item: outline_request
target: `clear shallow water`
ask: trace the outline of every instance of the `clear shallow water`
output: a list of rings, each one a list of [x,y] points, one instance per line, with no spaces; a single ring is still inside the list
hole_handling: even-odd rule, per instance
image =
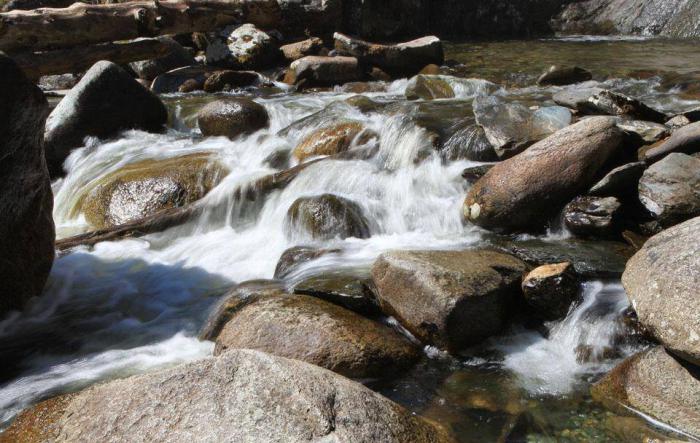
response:
[[[447,162],[434,150],[429,131],[437,131],[449,139],[471,117],[471,101],[476,91],[467,80],[450,79],[458,96],[454,99],[409,104],[404,101],[405,79],[386,85],[386,91],[366,94],[387,107],[381,112],[363,114],[341,101],[353,95],[336,91],[300,95],[273,90],[255,96],[271,115],[271,127],[240,140],[201,138],[194,126],[194,113],[212,96],[166,96],[172,119],[172,129],[164,135],[131,131],[114,140],[91,140],[69,158],[67,178],[54,184],[56,221],[59,238],[87,230],[84,218],[73,208],[98,178],[131,162],[154,158],[167,158],[195,152],[211,152],[232,172],[205,199],[212,209],[187,225],[139,239],[103,243],[57,258],[44,296],[23,312],[0,321],[0,348],[8,361],[18,362],[5,368],[0,393],[0,422],[7,422],[23,407],[55,393],[76,390],[93,383],[208,356],[213,347],[194,338],[212,306],[230,285],[252,279],[271,278],[280,254],[291,246],[314,243],[305,238],[287,236],[283,220],[289,207],[299,197],[331,192],[359,203],[370,222],[372,238],[336,240],[319,244],[342,250],[309,263],[291,278],[340,267],[368,267],[381,252],[392,249],[436,249],[474,247],[484,242],[484,232],[460,222],[460,209],[467,187],[460,172],[474,163],[462,160]],[[639,348],[620,340],[620,318],[628,303],[619,282],[586,282],[583,301],[562,323],[550,324],[548,336],[519,324],[500,336],[455,358],[427,348],[425,361],[409,374],[376,385],[381,392],[423,414],[454,427],[463,441],[493,441],[506,429],[514,429],[533,440],[616,441],[606,422],[615,417],[592,404],[586,395],[590,381]],[[469,76],[485,78],[506,85],[494,94],[530,105],[549,105],[555,88],[529,87],[546,64],[573,61],[594,71],[602,85],[636,96],[666,111],[680,111],[700,104],[682,93],[677,83],[693,76],[689,60],[699,52],[692,46],[670,42],[539,42],[449,45],[447,56],[465,62]],[[264,162],[272,152],[291,149],[313,130],[339,118],[359,120],[381,136],[376,156],[368,160],[323,161],[304,170],[288,187],[254,203],[232,199],[235,190],[275,170]],[[654,70],[654,74],[628,80],[626,70]],[[678,70],[657,75],[660,65]],[[566,238],[566,232],[557,232],[549,238]],[[581,351],[589,355],[589,362],[580,361]],[[660,58],[639,55],[646,51]]]

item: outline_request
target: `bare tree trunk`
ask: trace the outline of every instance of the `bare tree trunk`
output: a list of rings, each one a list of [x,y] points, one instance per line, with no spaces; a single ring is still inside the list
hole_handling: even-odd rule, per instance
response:
[[[93,5],[76,3],[66,8],[43,8],[26,11],[16,10],[0,14],[0,49],[10,54],[22,51],[36,51],[69,48],[100,43],[182,33],[210,31],[229,24],[248,22],[266,28],[276,27],[282,22],[281,9],[276,0],[169,0],[163,1],[153,0],[122,3]]]
[[[108,60],[118,64],[122,64],[142,60],[160,58],[168,55],[172,50],[172,46],[164,43],[157,39],[146,38],[122,43],[108,43],[42,52],[14,54],[12,57],[23,70],[28,77],[35,80],[42,76],[46,75],[83,72],[90,68],[93,64],[101,60]]]

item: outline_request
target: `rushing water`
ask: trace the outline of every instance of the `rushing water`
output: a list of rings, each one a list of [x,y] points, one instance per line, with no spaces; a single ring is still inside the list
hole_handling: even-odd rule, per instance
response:
[[[54,184],[56,225],[59,238],[87,230],[85,219],[73,209],[93,182],[108,173],[137,160],[172,157],[194,152],[211,152],[232,171],[205,199],[212,209],[187,225],[138,239],[108,242],[60,256],[54,265],[45,295],[24,311],[0,320],[0,346],[8,362],[0,389],[0,423],[6,423],[25,406],[57,393],[77,390],[96,382],[204,357],[212,353],[212,345],[195,338],[211,306],[233,284],[252,279],[272,278],[280,254],[291,246],[313,243],[307,238],[289,237],[283,223],[288,208],[299,197],[331,192],[357,202],[369,219],[372,238],[325,241],[321,245],[340,249],[304,265],[290,280],[328,269],[351,267],[366,269],[381,252],[392,249],[440,249],[476,246],[485,242],[484,231],[461,223],[460,210],[467,186],[461,176],[462,169],[478,163],[462,160],[448,161],[434,150],[430,130],[458,138],[464,122],[473,121],[471,99],[484,91],[468,81],[452,79],[456,99],[414,103],[404,101],[405,79],[386,85],[384,91],[365,94],[384,106],[381,111],[364,114],[342,101],[353,95],[338,90],[294,95],[281,87],[253,93],[271,115],[271,127],[240,140],[201,137],[195,127],[194,114],[211,96],[197,95],[164,97],[172,115],[171,129],[163,135],[131,131],[114,140],[88,140],[86,147],[75,151],[67,161],[68,176]],[[616,417],[593,404],[587,394],[590,381],[639,348],[639,344],[626,339],[622,318],[628,302],[618,281],[588,281],[584,286],[582,303],[574,307],[565,320],[547,325],[548,335],[519,324],[495,338],[454,358],[427,347],[425,361],[402,378],[377,383],[375,389],[427,416],[452,426],[463,441],[494,441],[507,433],[535,441],[617,441],[609,421],[644,428],[643,422]],[[593,70],[602,85],[639,97],[666,111],[680,111],[699,104],[685,85],[697,76],[691,61],[700,51],[685,43],[650,41],[576,41],[510,42],[448,46],[447,57],[465,64],[453,68],[468,77],[482,77],[506,86],[494,94],[530,105],[549,105],[555,88],[530,87],[536,75],[552,62],[576,63]],[[338,118],[358,120],[380,135],[377,153],[370,159],[324,161],[306,168],[285,190],[273,192],[262,201],[248,202],[232,199],[235,190],[274,171],[265,161],[272,153],[291,150],[306,134]],[[565,231],[549,236],[566,237]]]

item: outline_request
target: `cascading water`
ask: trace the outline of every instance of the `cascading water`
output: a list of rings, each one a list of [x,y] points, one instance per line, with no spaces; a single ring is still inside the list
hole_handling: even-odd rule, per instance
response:
[[[314,242],[287,234],[284,223],[287,211],[297,198],[329,193],[350,199],[361,207],[370,224],[371,238],[336,240],[315,243],[340,250],[304,264],[289,280],[328,269],[369,266],[381,252],[392,249],[454,249],[486,244],[485,232],[461,222],[461,208],[467,186],[460,174],[465,168],[479,163],[462,160],[448,160],[433,149],[430,132],[416,123],[421,113],[436,114],[438,120],[454,118],[455,102],[463,109],[476,94],[486,94],[487,84],[468,80],[450,80],[457,98],[429,103],[408,104],[402,96],[408,82],[402,79],[387,86],[386,91],[365,94],[380,103],[397,107],[398,111],[366,114],[343,102],[352,95],[339,91],[300,95],[283,93],[255,99],[270,113],[270,128],[233,142],[224,138],[201,138],[193,127],[193,104],[203,104],[201,96],[167,98],[175,122],[167,134],[149,134],[137,131],[126,132],[118,140],[89,140],[86,147],[73,152],[67,162],[68,176],[54,184],[56,225],[59,238],[88,230],[85,219],[75,208],[97,179],[136,160],[169,158],[196,152],[210,152],[232,172],[204,198],[209,210],[188,224],[139,239],[100,243],[91,249],[83,248],[57,258],[45,294],[25,311],[0,321],[0,346],[17,367],[10,367],[0,388],[0,426],[28,405],[59,392],[73,391],[96,382],[208,356],[213,344],[195,338],[212,305],[231,285],[248,280],[272,278],[279,256],[290,247]],[[575,392],[586,377],[605,371],[634,349],[618,346],[619,320],[628,303],[618,282],[588,281],[581,302],[562,322],[549,325],[549,335],[518,328],[492,340],[487,346],[494,357],[477,361],[507,371],[532,396],[565,396]],[[276,170],[265,162],[272,153],[291,150],[306,134],[340,118],[358,121],[380,136],[376,152],[370,159],[326,160],[307,167],[285,189],[269,193],[263,201],[248,202],[233,198],[235,191]],[[663,109],[691,105],[660,89],[657,79],[633,81],[608,80],[604,85],[641,96]],[[495,91],[499,96],[549,104],[552,88],[525,88]],[[459,143],[476,139],[470,130],[450,127]],[[585,363],[579,358],[582,348],[592,355]],[[603,355],[609,347],[620,351],[613,357]],[[563,238],[566,234],[554,233],[551,238]],[[463,368],[471,363],[452,363]]]

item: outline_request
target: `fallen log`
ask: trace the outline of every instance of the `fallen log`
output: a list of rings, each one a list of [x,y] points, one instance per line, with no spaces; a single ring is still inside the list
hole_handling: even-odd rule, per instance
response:
[[[145,38],[126,42],[81,46],[69,49],[62,49],[53,51],[22,53],[11,56],[28,77],[35,80],[42,76],[47,75],[84,72],[97,62],[103,60],[107,60],[117,64],[124,64],[135,61],[165,57],[172,51],[172,46],[168,45],[157,39]]]
[[[282,22],[281,8],[276,0],[162,0],[95,5],[76,3],[66,8],[41,8],[27,11],[19,10],[0,13],[0,51],[4,51],[11,55],[21,51],[36,51],[69,48],[85,45],[173,34],[210,31],[226,25],[246,22],[265,28],[274,28]]]

